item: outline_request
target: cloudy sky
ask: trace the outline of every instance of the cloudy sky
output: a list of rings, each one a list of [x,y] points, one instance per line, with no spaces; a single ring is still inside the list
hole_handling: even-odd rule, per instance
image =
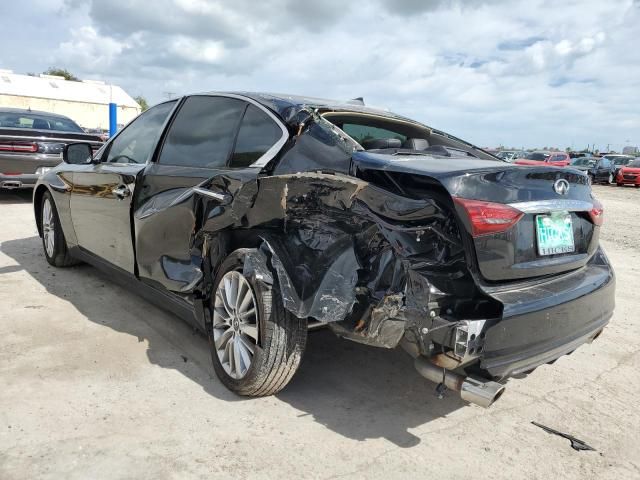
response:
[[[25,0],[0,4],[3,32],[0,67],[19,73],[41,72],[51,66],[60,66],[85,79],[100,79],[120,85],[132,95],[143,94],[152,104],[172,95],[209,90],[243,90],[283,92],[342,99],[363,96],[368,104],[385,107],[483,146],[566,147],[583,148],[588,144],[620,150],[624,145],[640,145],[640,0],[519,0],[370,0],[366,2],[278,0]]]

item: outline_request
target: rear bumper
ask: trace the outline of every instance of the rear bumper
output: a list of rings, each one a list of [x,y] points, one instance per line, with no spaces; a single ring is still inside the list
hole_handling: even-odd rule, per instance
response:
[[[615,304],[615,275],[602,250],[598,250],[590,262],[584,267],[572,273],[543,283],[511,290],[495,290],[486,292],[504,305],[502,319],[488,324],[485,332],[484,351],[481,360],[480,367],[494,377],[501,378],[522,374],[571,352],[598,335],[612,316]]]
[[[59,155],[46,155],[45,154],[0,154],[0,188],[10,189],[21,188],[33,188],[39,177],[37,170],[42,167],[54,167],[62,161]]]

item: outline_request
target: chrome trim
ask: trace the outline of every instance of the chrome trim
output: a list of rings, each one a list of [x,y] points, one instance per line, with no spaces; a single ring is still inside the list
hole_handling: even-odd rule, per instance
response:
[[[272,147],[253,163],[248,167],[255,168],[262,168],[271,160],[272,160],[288,140],[289,134],[288,130],[281,120],[267,108],[255,100],[245,96],[231,93],[217,92],[207,92],[203,93],[190,95],[187,98],[194,96],[215,96],[233,98],[241,100],[251,104],[262,110],[265,113],[279,126],[282,131],[282,136]]]
[[[103,144],[104,142],[97,140],[80,139],[66,138],[60,138],[45,136],[30,136],[12,135],[8,135],[0,134],[0,139],[5,138],[9,138],[16,141],[27,140],[52,141],[60,143],[64,142],[77,143],[82,143]],[[80,135],[82,133],[77,133]]]
[[[220,194],[212,191],[197,187],[193,187],[193,191],[200,194],[211,197],[217,200],[221,201],[225,201],[229,198],[228,196],[224,194]]]
[[[561,199],[553,199],[549,200],[543,200],[513,203],[507,204],[511,207],[521,211],[521,212],[531,214],[564,211],[590,211],[593,207],[593,203],[579,200]]]

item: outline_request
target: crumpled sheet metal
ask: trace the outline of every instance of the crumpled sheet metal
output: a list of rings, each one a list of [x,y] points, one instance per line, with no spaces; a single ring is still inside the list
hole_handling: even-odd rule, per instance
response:
[[[341,320],[350,312],[355,300],[355,285],[357,281],[357,259],[352,248],[346,249],[337,256],[334,261],[323,274],[319,285],[312,291],[299,291],[296,287],[282,261],[271,245],[265,240],[261,249],[252,250],[246,255],[243,271],[244,276],[253,277],[259,281],[272,285],[273,279],[269,263],[275,271],[278,282],[278,289],[282,297],[284,307],[299,318],[312,317],[323,322],[331,322]]]
[[[397,322],[406,322],[404,312],[388,308],[387,295],[405,295],[407,287],[415,284],[421,295],[429,286],[428,281],[409,280],[431,270],[442,276],[445,287],[450,280],[450,272],[459,269],[460,240],[446,227],[451,218],[433,200],[407,198],[393,194],[368,182],[347,175],[318,173],[300,173],[265,177],[240,185],[229,205],[223,206],[202,197],[202,220],[198,220],[196,235],[214,235],[231,231],[238,239],[243,236],[256,237],[261,247],[247,257],[245,264],[245,274],[259,274],[266,278],[269,271],[275,272],[285,308],[299,317],[312,317],[320,321],[330,323],[350,320],[356,303],[370,304],[367,321],[370,327],[362,331],[375,336],[386,330],[397,336],[400,324],[384,323],[395,314]],[[430,297],[421,297],[405,303],[423,316]],[[230,250],[244,246],[231,243]]]

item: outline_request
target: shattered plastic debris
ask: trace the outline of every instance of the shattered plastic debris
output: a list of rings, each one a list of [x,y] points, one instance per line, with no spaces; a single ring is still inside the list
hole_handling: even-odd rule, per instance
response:
[[[530,422],[536,426],[551,434],[557,435],[564,438],[569,440],[573,449],[577,451],[584,451],[582,450],[591,451],[596,451],[595,449],[587,444],[581,440],[568,434],[555,430],[551,428],[538,423],[534,421]]]

